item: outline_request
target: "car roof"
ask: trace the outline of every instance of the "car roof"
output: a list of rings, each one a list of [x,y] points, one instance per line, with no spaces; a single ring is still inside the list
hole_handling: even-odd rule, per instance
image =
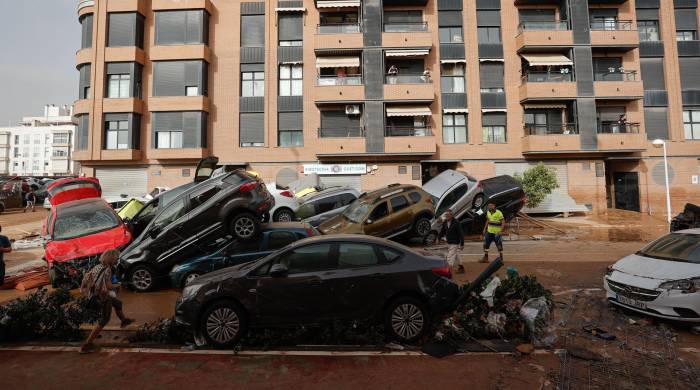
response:
[[[700,235],[700,228],[695,228],[691,229],[686,229],[673,232],[674,233],[682,233],[687,234]]]
[[[382,245],[397,248],[406,249],[410,250],[410,248],[404,246],[386,239],[377,237],[360,234],[331,234],[329,235],[324,235],[314,236],[297,241],[291,244],[293,246],[303,245],[312,243],[333,242],[356,242]]]
[[[448,169],[435,176],[422,186],[423,190],[436,197],[440,197],[456,184],[470,179],[466,172]]]
[[[390,195],[397,194],[414,190],[419,191],[423,191],[418,187],[411,184],[391,184],[386,187],[369,192],[365,193],[362,198],[371,202],[375,202],[381,199]]]
[[[358,191],[353,188],[349,187],[341,186],[336,187],[331,187],[315,192],[309,194],[302,197],[303,202],[314,200],[320,198],[346,192],[350,192],[358,195]]]
[[[262,225],[261,229],[264,231],[279,230],[306,229],[308,225],[303,222],[273,222],[266,224]]]

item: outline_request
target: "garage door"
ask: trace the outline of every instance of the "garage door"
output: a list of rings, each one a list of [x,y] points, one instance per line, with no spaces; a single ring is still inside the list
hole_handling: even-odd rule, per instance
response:
[[[320,175],[319,179],[321,183],[324,187],[341,186],[345,186],[356,189],[358,192],[362,192],[362,182],[361,175],[325,175],[327,176]]]
[[[147,185],[147,168],[106,168],[104,169],[96,169],[96,176],[99,180],[102,187],[103,197],[112,197],[125,195],[129,197],[134,196],[142,196],[148,192]]]
[[[575,201],[568,193],[568,170],[566,162],[546,162],[546,166],[555,169],[559,187],[553,190],[537,208],[533,209],[525,209],[526,212],[535,213],[555,213],[564,212],[587,211],[588,209],[583,205],[577,205]],[[509,162],[505,163],[496,163],[496,175],[507,175],[514,176],[516,173],[521,174],[527,169],[538,164],[538,162]]]

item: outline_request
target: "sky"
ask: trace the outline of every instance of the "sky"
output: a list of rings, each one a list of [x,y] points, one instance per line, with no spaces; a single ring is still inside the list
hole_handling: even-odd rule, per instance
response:
[[[43,115],[44,104],[71,104],[76,100],[78,91],[78,72],[75,66],[75,54],[80,45],[80,26],[77,15],[77,0],[0,0],[0,127],[7,126],[9,122],[15,125],[23,116]]]

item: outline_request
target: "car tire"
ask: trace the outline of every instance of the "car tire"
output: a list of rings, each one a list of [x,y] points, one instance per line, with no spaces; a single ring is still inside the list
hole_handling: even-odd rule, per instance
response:
[[[438,239],[438,232],[434,230],[431,230],[429,234],[424,237],[423,242],[423,244],[427,246],[434,245],[437,243]]]
[[[425,237],[430,233],[431,229],[431,219],[424,215],[419,217],[414,221],[413,228],[413,232],[414,236],[419,237]]]
[[[224,348],[233,346],[247,331],[247,318],[246,314],[240,305],[231,301],[218,301],[211,305],[204,311],[200,321],[199,331],[204,337],[207,343],[215,348]]]
[[[480,209],[484,204],[484,195],[482,194],[477,194],[473,200],[472,205],[474,210],[475,209]]]
[[[190,272],[183,277],[182,280],[180,288],[183,289],[190,282],[203,274],[199,273],[201,272]]]
[[[411,344],[421,339],[428,331],[430,320],[428,311],[424,303],[417,299],[408,296],[404,296],[393,300],[386,308],[384,315],[384,320],[385,332],[390,338],[406,344]]]
[[[276,211],[275,211],[273,219],[276,222],[293,222],[294,220],[294,214],[292,210],[286,208],[282,208]]]
[[[155,273],[152,268],[146,265],[136,265],[129,271],[127,280],[129,285],[134,291],[141,292],[147,292],[153,290],[155,286],[156,282],[156,277]]]
[[[230,231],[232,235],[241,240],[252,240],[258,237],[260,229],[260,224],[257,218],[252,213],[246,212],[237,213],[231,220],[230,225]]]

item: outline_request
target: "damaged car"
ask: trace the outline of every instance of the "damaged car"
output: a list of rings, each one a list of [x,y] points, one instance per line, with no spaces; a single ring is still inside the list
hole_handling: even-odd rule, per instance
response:
[[[639,251],[620,260],[608,268],[603,281],[608,301],[618,306],[651,316],[672,320],[700,323],[700,229],[689,229],[667,234],[649,244]]]
[[[251,328],[279,327],[359,319],[372,319],[383,325],[388,336],[402,342],[411,343],[420,339],[427,331],[434,316],[451,309],[460,294],[460,287],[451,280],[451,270],[443,258],[425,256],[405,246],[379,238],[359,235],[335,235],[314,237],[298,241],[285,248],[257,261],[221,270],[199,277],[185,287],[176,304],[176,322],[187,326],[213,346],[222,348],[233,345]]]

